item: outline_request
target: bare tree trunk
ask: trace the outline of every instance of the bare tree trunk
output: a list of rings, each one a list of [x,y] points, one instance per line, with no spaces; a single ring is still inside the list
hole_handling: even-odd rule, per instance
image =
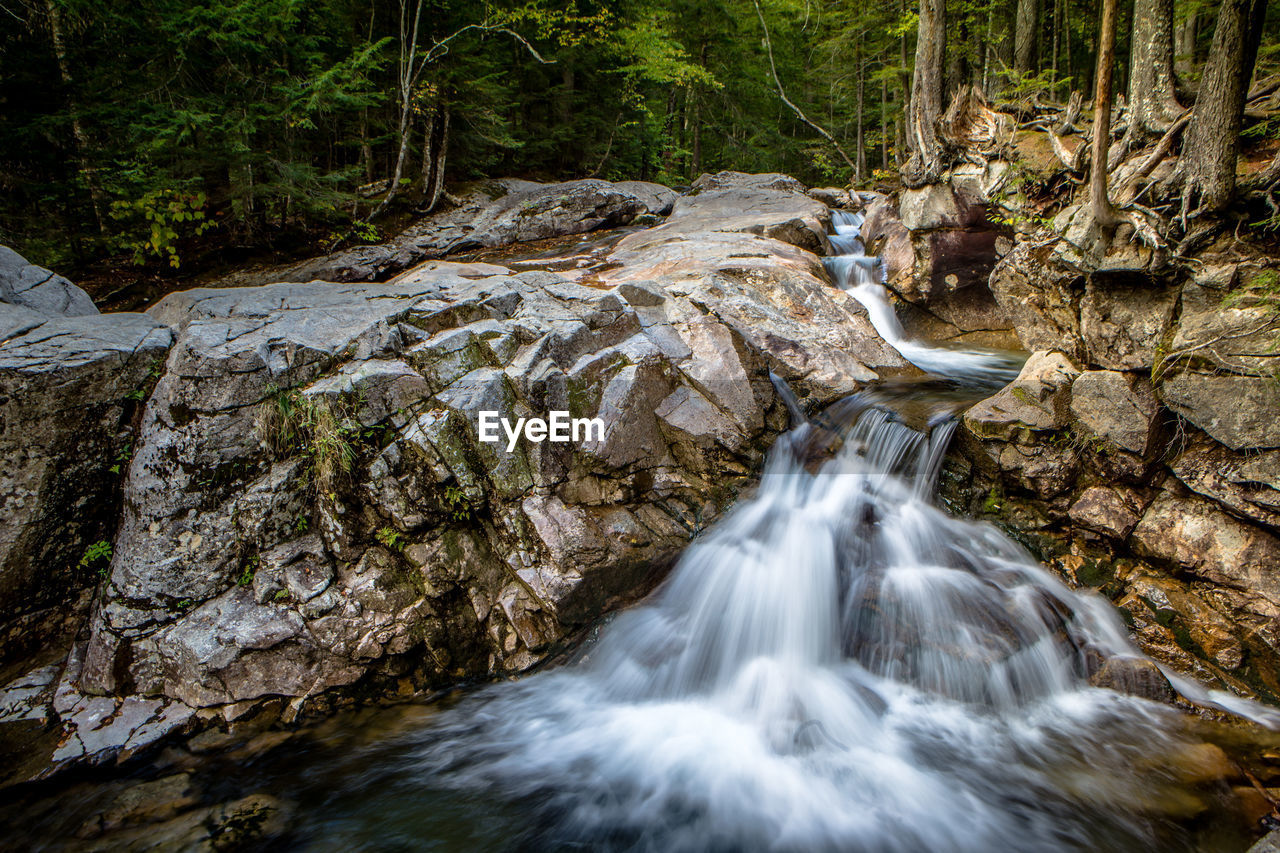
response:
[[[420,179],[424,198],[430,193],[432,178],[432,168],[435,161],[435,143],[436,111],[431,109],[424,122],[423,148]]]
[[[1173,32],[1174,0],[1135,0],[1128,94],[1129,128],[1135,142],[1143,133],[1162,134],[1182,112],[1175,95]]]
[[[442,194],[449,141],[449,134],[451,111],[447,103],[441,107],[442,117],[440,125],[440,139],[432,146],[435,154],[432,169],[433,175],[430,187],[425,199],[423,213],[429,213],[436,207]]]
[[[1189,76],[1194,69],[1199,17],[1199,7],[1192,9],[1177,27],[1175,39],[1175,71],[1181,77]]]
[[[1036,49],[1039,38],[1039,26],[1040,4],[1039,0],[1017,0],[1015,16],[1014,41],[1014,69],[1022,74],[1033,73],[1036,69]]]
[[[80,119],[79,106],[74,92],[64,35],[61,12],[55,0],[45,0],[45,9],[48,17],[51,38],[62,84],[67,93],[72,131],[80,172],[86,184],[99,232],[106,235],[105,212],[106,204],[93,167],[89,158],[89,142]]]
[[[866,162],[864,128],[865,74],[865,63],[860,39],[856,51],[857,73],[856,130],[856,159],[854,175],[854,185],[860,185],[866,176]]]
[[[368,109],[366,108],[361,111],[359,130],[361,140],[360,155],[361,170],[366,183],[372,183],[374,174],[373,152],[369,137],[368,122]]]
[[[1244,101],[1252,74],[1263,26],[1266,5],[1265,0],[1222,0],[1219,11],[1208,62],[1205,67],[1191,121],[1186,133],[1178,170],[1183,181],[1183,212],[1185,216],[1192,202],[1197,200],[1204,211],[1219,211],[1229,203],[1234,193],[1236,164]]]
[[[880,170],[885,171],[890,170],[889,137],[887,112],[889,97],[889,91],[886,77],[881,75],[880,123],[881,147],[881,159]]]
[[[1056,99],[1056,90],[1059,68],[1059,48],[1061,25],[1061,8],[1064,0],[1054,0],[1051,55],[1051,68],[1055,85],[1053,94]]]
[[[1094,118],[1090,188],[1092,215],[1097,224],[1104,229],[1114,227],[1118,220],[1108,195],[1108,177],[1107,160],[1110,137],[1112,93],[1112,77],[1115,55],[1116,8],[1118,0],[1103,0],[1097,63],[1094,105]]]
[[[936,131],[936,124],[942,113],[942,77],[945,55],[946,13],[945,0],[920,0],[919,30],[908,120],[907,141],[912,155],[904,170],[904,181],[910,186],[917,186],[937,180],[943,169],[943,150]]]

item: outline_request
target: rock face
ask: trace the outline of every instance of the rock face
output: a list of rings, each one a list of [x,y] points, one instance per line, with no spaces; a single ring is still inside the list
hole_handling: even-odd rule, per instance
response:
[[[130,451],[133,419],[162,363],[172,338],[170,330],[151,318],[139,314],[47,316],[13,305],[0,303],[0,327],[6,329],[0,351],[0,503],[0,659],[9,660],[39,647],[67,614],[61,606],[94,582],[100,565],[88,557],[92,543],[110,543],[118,509],[118,484]]]
[[[78,316],[99,314],[98,310],[87,293],[64,278],[42,267],[30,263],[20,255],[8,247],[0,245],[0,303],[19,306],[47,316]]]
[[[896,204],[887,197],[878,197],[868,206],[862,234],[869,253],[883,258],[888,286],[905,303],[904,323],[910,330],[934,339],[1003,332],[1011,327],[1004,307],[993,299],[986,283],[999,254],[998,241],[1003,240],[1000,229],[988,218],[989,194],[1003,172],[1004,164],[995,164],[987,170],[959,167],[942,182],[904,191]]]
[[[581,233],[605,227],[624,225],[643,215],[662,216],[669,214],[676,200],[676,193],[661,185],[637,181],[613,183],[592,179],[545,184],[515,179],[501,179],[484,182],[462,197],[460,205],[413,225],[387,243],[352,248],[290,266],[248,276],[238,276],[227,284],[242,285],[319,280],[339,282],[381,281],[426,260],[461,251]]]
[[[819,259],[801,246],[820,246],[828,209],[787,177],[727,174],[706,177],[663,225],[626,236],[589,286],[551,272],[513,273],[497,265],[429,264],[388,284],[278,283],[258,288],[200,289],[170,295],[144,316],[92,318],[134,328],[143,341],[129,351],[168,354],[140,417],[107,579],[93,613],[82,666],[68,667],[58,683],[72,729],[65,742],[117,750],[189,723],[192,708],[238,709],[273,696],[300,702],[337,687],[371,691],[421,688],[528,669],[610,608],[647,590],[678,551],[753,479],[763,452],[788,420],[768,373],[783,377],[810,403],[832,400],[882,376],[915,372],[873,330],[860,304],[828,283]],[[497,419],[549,418],[564,411],[571,422],[529,427],[513,442]],[[113,364],[118,383],[133,375]]]
[[[1068,209],[1057,221],[1062,238],[1021,241],[995,268],[990,289],[1007,310],[1024,345],[1055,351],[1084,367],[1068,387],[1043,397],[1018,382],[967,412],[948,475],[944,479],[952,505],[1007,525],[1071,583],[1099,588],[1121,607],[1139,644],[1155,659],[1240,693],[1280,702],[1280,580],[1280,395],[1273,376],[1280,319],[1265,296],[1277,272],[1238,263],[1228,247],[1210,248],[1188,271],[1160,268],[1158,255],[1120,236],[1105,244],[1078,212]],[[1068,418],[1054,417],[1043,401],[1067,398]],[[1027,369],[1050,357],[1037,355]]]

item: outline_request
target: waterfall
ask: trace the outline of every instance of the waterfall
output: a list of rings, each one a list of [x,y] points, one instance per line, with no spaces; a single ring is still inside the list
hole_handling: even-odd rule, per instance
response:
[[[885,282],[886,273],[881,259],[866,255],[860,234],[864,219],[863,214],[833,210],[833,233],[829,238],[834,254],[824,259],[824,263],[837,286],[849,293],[864,306],[877,333],[906,359],[928,373],[946,377],[962,378],[968,381],[998,387],[1009,382],[1012,363],[1007,355],[991,351],[943,348],[915,341],[906,334],[891,304]]]
[[[663,585],[643,603],[614,616],[569,664],[521,680],[487,687],[358,761],[362,772],[329,799],[314,830],[321,849],[418,849],[426,836],[515,850],[721,851],[1027,851],[1156,849],[1171,844],[1167,804],[1187,801],[1168,765],[1193,744],[1175,709],[1090,685],[1088,678],[1106,658],[1137,656],[1115,611],[1100,598],[1069,590],[993,526],[950,517],[931,500],[955,419],[931,410],[918,430],[907,424],[882,385],[808,418],[788,391],[794,426],[770,451],[759,488],[689,546]],[[984,354],[936,350],[906,340],[872,279],[841,278],[871,309],[878,328],[913,360],[983,384],[997,365]],[[874,271],[857,244],[860,218],[850,214],[835,225],[852,250],[835,268]],[[462,831],[449,815],[481,808],[502,839],[478,842],[474,820]]]

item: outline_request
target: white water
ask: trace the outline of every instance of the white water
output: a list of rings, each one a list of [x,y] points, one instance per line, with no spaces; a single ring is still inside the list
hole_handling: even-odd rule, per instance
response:
[[[840,450],[818,466],[808,457],[831,438],[809,421],[778,439],[758,489],[687,550],[664,585],[645,603],[617,615],[571,666],[485,689],[395,745],[395,760],[368,768],[354,791],[334,800],[359,802],[358,815],[323,824],[324,849],[358,846],[371,836],[384,848],[429,847],[415,832],[444,789],[502,821],[505,846],[520,850],[722,851],[1019,851],[1169,849],[1164,802],[1186,803],[1160,761],[1186,748],[1180,715],[1164,706],[1090,686],[1086,677],[1108,656],[1136,656],[1114,611],[1102,599],[1069,591],[993,527],[952,518],[930,503],[939,466],[955,422],[943,421],[924,434],[904,427],[871,393],[842,408]],[[982,383],[992,381],[992,364],[911,343],[905,352]]]
[[[907,360],[928,373],[998,386],[1008,381],[1009,359],[1001,354],[977,350],[941,348],[915,341],[906,334],[897,317],[884,284],[884,268],[879,258],[867,256],[859,235],[863,222],[862,214],[833,210],[833,227],[836,233],[829,238],[835,254],[824,259],[824,263],[838,286],[863,304],[876,331]]]

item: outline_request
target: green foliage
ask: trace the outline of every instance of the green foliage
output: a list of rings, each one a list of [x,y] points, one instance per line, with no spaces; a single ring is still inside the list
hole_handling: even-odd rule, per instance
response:
[[[446,511],[451,519],[456,522],[468,522],[473,518],[469,503],[463,490],[453,485],[447,485],[444,490],[444,503]]]
[[[247,587],[252,585],[255,575],[260,563],[260,557],[255,554],[246,560],[244,566],[242,573],[238,578],[236,582],[237,586],[242,587]]]
[[[107,570],[107,564],[113,555],[112,545],[107,541],[99,541],[91,544],[87,547],[78,564],[79,569],[84,569],[99,563],[98,574],[105,578]]]
[[[396,551],[402,551],[406,543],[402,533],[390,527],[384,526],[379,529],[375,534],[378,541],[387,548]]]
[[[309,397],[296,390],[273,392],[258,407],[254,424],[260,440],[279,458],[301,455],[309,459],[310,483],[319,495],[332,495],[340,483],[349,475],[356,458],[355,442],[362,434],[359,426],[341,404],[335,403],[324,397]]]
[[[213,224],[206,219],[206,196],[201,192],[194,193],[171,189],[152,189],[136,200],[112,202],[111,216],[124,225],[123,239],[124,246],[132,250],[135,264],[143,264],[148,256],[162,257],[175,269],[181,265],[178,247],[180,240],[202,235]]]

